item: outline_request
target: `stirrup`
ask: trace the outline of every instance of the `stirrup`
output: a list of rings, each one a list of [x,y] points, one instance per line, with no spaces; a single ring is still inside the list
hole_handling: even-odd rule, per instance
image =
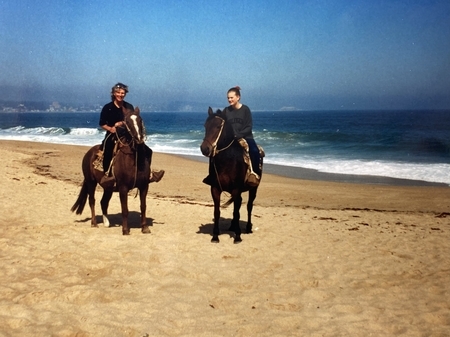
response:
[[[246,181],[249,186],[255,187],[259,185],[260,181],[260,179],[256,173],[253,172],[249,174]]]
[[[112,175],[110,176],[104,175],[101,179],[99,183],[104,189],[114,188],[116,181],[114,176]]]

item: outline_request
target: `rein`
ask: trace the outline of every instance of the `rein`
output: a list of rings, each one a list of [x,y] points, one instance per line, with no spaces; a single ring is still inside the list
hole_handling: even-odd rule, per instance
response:
[[[135,149],[134,159],[135,161],[135,168],[134,177],[133,188],[136,187],[137,175],[137,167],[138,163],[137,162],[138,158],[138,154],[135,146],[136,142],[132,134],[130,129],[125,121],[124,121],[127,131],[131,136],[131,140],[128,142],[121,141],[123,140],[118,135],[116,131],[115,135],[116,137],[118,142],[121,146],[128,147],[131,149]],[[127,138],[123,137],[121,137],[125,139]]]
[[[227,149],[232,145],[235,140],[234,138],[228,145],[221,149],[217,149],[218,142],[222,134],[225,123],[225,121],[223,118],[216,116],[215,117],[215,118],[219,118],[221,121],[221,125],[220,130],[216,139],[211,145],[213,149],[211,157],[214,157],[219,153]]]
[[[232,145],[235,140],[233,137],[233,139],[228,145],[221,149],[217,149],[217,147],[219,140],[222,135],[223,129],[224,129],[225,121],[224,119],[218,116],[215,116],[215,118],[220,118],[221,122],[220,130],[216,139],[211,145],[213,150],[212,153],[211,158],[211,162],[213,165],[216,176],[221,192],[225,192],[222,187],[220,182],[219,175],[217,171],[217,168],[214,161],[214,157],[221,152],[226,150]]]

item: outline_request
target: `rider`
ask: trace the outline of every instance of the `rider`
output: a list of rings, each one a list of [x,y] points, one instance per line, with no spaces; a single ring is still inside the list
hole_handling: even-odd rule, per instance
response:
[[[230,105],[224,109],[227,120],[232,126],[234,133],[234,138],[239,141],[240,145],[245,149],[245,155],[250,157],[250,160],[248,160],[249,170],[250,171],[247,177],[247,183],[251,186],[258,186],[260,181],[261,174],[260,161],[260,151],[253,137],[252,128],[252,115],[249,107],[241,103],[240,102],[240,87],[236,86],[228,90],[227,95],[228,101]],[[210,184],[210,175],[202,181],[207,184]]]
[[[115,134],[118,130],[116,128],[124,125],[124,117],[122,108],[134,110],[134,107],[129,103],[124,100],[125,97],[128,92],[128,86],[119,82],[112,87],[111,92],[111,102],[105,105],[104,106],[101,112],[99,122],[100,127],[106,131],[106,134],[101,146],[103,153],[103,171],[107,173],[113,157],[113,153],[116,140]],[[156,171],[151,170],[150,177],[150,182],[159,182],[162,178],[165,172],[164,170]],[[151,163],[152,150],[144,143],[146,156]]]

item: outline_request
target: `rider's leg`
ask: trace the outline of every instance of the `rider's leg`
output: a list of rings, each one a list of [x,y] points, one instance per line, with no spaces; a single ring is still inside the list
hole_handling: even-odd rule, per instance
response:
[[[103,169],[105,173],[109,170],[109,168],[113,155],[114,146],[115,144],[113,140],[113,137],[106,137],[103,141],[102,147],[103,151]]]
[[[252,171],[260,177],[262,172],[261,173],[260,161],[261,163],[260,153],[259,149],[254,139],[252,137],[251,139],[247,139],[247,142],[249,146],[249,153],[251,161],[252,167]]]
[[[208,185],[212,185],[212,177],[214,177],[215,173],[213,171],[212,158],[209,158],[209,172],[208,176],[204,178],[202,182]]]
[[[247,158],[246,162],[248,163],[250,173],[248,175],[247,179],[247,183],[252,186],[259,186],[260,176],[261,172],[259,168],[259,150],[257,147],[256,143],[253,138],[245,139],[242,138],[238,140],[240,144],[244,150],[244,154]],[[255,152],[255,148],[257,149],[257,153]]]
[[[153,182],[159,182],[163,177],[165,173],[165,171],[163,170],[152,170],[150,167],[150,183]],[[150,164],[151,163],[153,151],[145,144],[144,143],[145,155],[148,160]]]

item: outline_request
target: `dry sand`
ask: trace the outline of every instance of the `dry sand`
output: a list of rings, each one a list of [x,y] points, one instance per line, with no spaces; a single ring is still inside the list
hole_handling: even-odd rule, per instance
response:
[[[110,221],[116,226],[91,228],[88,206],[80,217],[69,211],[77,197],[82,180],[81,159],[87,147],[48,144],[0,141],[1,170],[0,243],[0,336],[450,336],[450,187],[394,186],[300,180],[266,174],[260,186],[253,216],[254,234],[243,235],[243,242],[235,246],[231,233],[226,231],[231,217],[232,208],[222,210],[220,244],[210,244],[213,210],[208,187],[201,182],[207,171],[207,164],[180,157],[155,153],[152,167],[166,169],[166,175],[160,183],[150,185],[147,214],[152,233],[144,236],[139,229],[139,200],[129,193],[131,236],[121,236],[119,196],[114,195],[110,205]],[[97,195],[97,213],[101,196],[100,189]],[[244,206],[240,218],[247,218]]]

